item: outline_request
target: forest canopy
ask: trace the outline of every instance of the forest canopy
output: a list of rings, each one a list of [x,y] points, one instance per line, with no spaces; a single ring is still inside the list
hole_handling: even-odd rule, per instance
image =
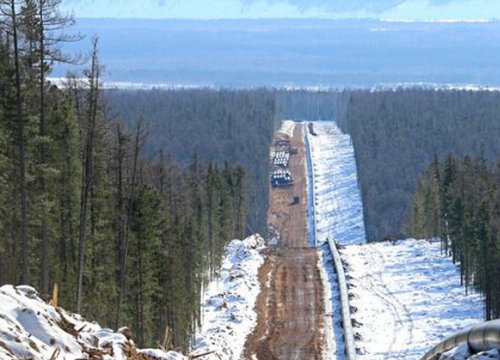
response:
[[[440,159],[450,153],[460,157],[467,155],[482,155],[488,162],[493,163],[500,158],[500,91],[478,91],[402,88],[393,90],[379,91],[362,90],[342,92],[338,97],[336,108],[336,119],[341,128],[352,136],[355,152],[364,207],[364,214],[368,240],[374,241],[389,237],[405,236],[400,229],[410,210],[412,195],[416,189],[420,175],[437,154]]]
[[[150,135],[145,151],[149,157],[157,156],[159,150],[169,154],[175,160],[187,164],[196,152],[200,160],[213,162],[220,165],[227,161],[244,167],[248,178],[248,189],[246,196],[249,206],[248,219],[246,232],[267,234],[266,223],[268,200],[268,184],[269,174],[268,163],[269,151],[274,131],[280,122],[278,103],[274,91],[268,90],[221,90],[217,91],[208,89],[169,91],[169,90],[154,89],[149,91],[139,90],[112,90],[105,92],[110,112],[118,115],[128,124],[132,124],[138,117],[142,116],[147,119]]]

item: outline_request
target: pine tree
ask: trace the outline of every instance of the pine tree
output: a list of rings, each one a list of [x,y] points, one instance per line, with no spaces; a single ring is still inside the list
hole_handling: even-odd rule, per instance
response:
[[[19,24],[20,2],[15,0],[2,0],[0,3],[0,11],[2,15],[6,17],[13,48],[12,56],[14,64],[15,103],[16,105],[15,116],[17,127],[16,140],[15,140],[18,150],[17,158],[19,193],[20,214],[19,225],[19,246],[20,250],[19,257],[19,282],[24,283],[29,282],[29,252],[28,223],[28,194],[26,174],[26,129],[24,109],[24,95],[22,91],[23,86],[22,69],[20,43]]]
[[[158,276],[158,264],[160,252],[161,220],[161,203],[159,193],[150,186],[140,185],[132,203],[131,218],[131,267],[133,276],[129,277],[131,293],[129,295],[131,302],[134,306],[132,307],[133,329],[138,336],[137,340],[141,346],[154,346],[153,340],[155,336],[155,320],[159,311],[154,300],[159,289]]]

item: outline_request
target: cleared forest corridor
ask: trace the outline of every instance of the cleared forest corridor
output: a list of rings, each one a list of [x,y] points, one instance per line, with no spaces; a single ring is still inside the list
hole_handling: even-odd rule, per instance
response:
[[[290,140],[290,149],[296,149],[297,153],[290,156],[289,168],[293,177],[293,186],[274,188],[270,188],[270,203],[268,215],[268,226],[277,238],[276,244],[268,250],[268,256],[265,264],[261,267],[259,276],[262,290],[257,300],[258,324],[246,343],[245,358],[270,359],[321,359],[324,341],[324,325],[325,307],[323,301],[323,293],[322,282],[318,265],[319,257],[317,249],[308,247],[307,230],[307,195],[306,152],[304,142],[304,125],[298,124],[290,130],[290,134],[278,133],[275,141]]]

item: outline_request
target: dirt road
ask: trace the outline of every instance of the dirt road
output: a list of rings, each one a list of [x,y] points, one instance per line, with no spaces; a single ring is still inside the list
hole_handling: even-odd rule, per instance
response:
[[[292,248],[288,249],[272,249],[267,261],[261,269],[260,276],[262,291],[258,299],[258,325],[251,337],[247,342],[246,353],[246,358],[251,358],[253,354],[259,359],[321,359],[323,338],[321,333],[324,313],[323,309],[321,280],[317,263],[317,251],[312,248]]]
[[[268,215],[268,227],[274,230],[279,239],[279,245],[285,247],[307,247],[307,189],[306,166],[306,157],[304,141],[304,126],[300,125],[296,125],[294,130],[292,139],[290,139],[291,147],[297,149],[297,154],[290,157],[290,161],[289,168],[292,174],[294,181],[294,186],[283,188],[274,188],[270,187],[270,201]],[[294,196],[299,196],[299,204],[292,205]]]
[[[258,325],[246,342],[245,358],[270,359],[321,359],[324,340],[322,333],[325,312],[324,308],[322,283],[318,266],[318,253],[316,249],[307,247],[307,183],[305,161],[304,126],[296,125],[290,145],[298,150],[298,154],[291,157],[290,167],[294,181],[293,187],[270,190],[270,208],[268,216],[268,224],[279,238],[278,246],[269,249],[266,261],[260,270],[259,276],[262,290],[257,300]],[[300,196],[300,203],[292,206],[293,196]]]

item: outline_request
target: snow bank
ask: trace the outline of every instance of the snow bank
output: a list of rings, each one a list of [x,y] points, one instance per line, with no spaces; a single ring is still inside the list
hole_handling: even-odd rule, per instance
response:
[[[356,330],[360,337],[357,344],[362,353],[361,359],[373,360],[382,359],[418,359],[428,350],[445,338],[478,322],[482,321],[483,307],[481,296],[475,293],[465,296],[464,288],[460,286],[460,275],[458,267],[452,263],[450,258],[440,253],[440,243],[421,240],[410,239],[405,241],[376,243],[360,245],[351,245],[342,250],[342,256],[348,265],[347,276],[352,287],[350,291],[353,296],[350,304],[357,309],[353,317],[359,326]]]
[[[86,321],[80,316],[67,312],[61,308],[56,308],[44,302],[33,287],[4,285],[0,289],[0,359],[16,359],[25,358],[41,360],[58,359],[87,359],[89,352],[101,355],[104,360],[127,360],[125,349],[136,351],[132,340],[128,340],[123,333],[102,328],[97,324]],[[167,353],[160,351],[156,351],[154,356],[150,355],[149,359],[170,360],[181,360],[186,358],[180,354],[172,352]]]
[[[341,244],[365,243],[365,231],[363,219],[363,210],[360,192],[358,186],[356,162],[350,136],[341,132],[334,122],[313,122],[313,128],[316,135],[309,134],[310,151],[314,175],[313,179],[315,198],[316,241],[321,244],[328,238],[332,238]]]
[[[241,358],[247,336],[251,333],[257,322],[257,315],[254,309],[256,300],[260,290],[258,271],[264,261],[264,257],[260,252],[265,246],[265,240],[258,235],[254,235],[242,241],[236,239],[227,246],[227,254],[223,260],[220,278],[210,284],[205,294],[206,299],[203,306],[203,324],[196,337],[193,355],[214,352],[203,359],[237,359]]]

